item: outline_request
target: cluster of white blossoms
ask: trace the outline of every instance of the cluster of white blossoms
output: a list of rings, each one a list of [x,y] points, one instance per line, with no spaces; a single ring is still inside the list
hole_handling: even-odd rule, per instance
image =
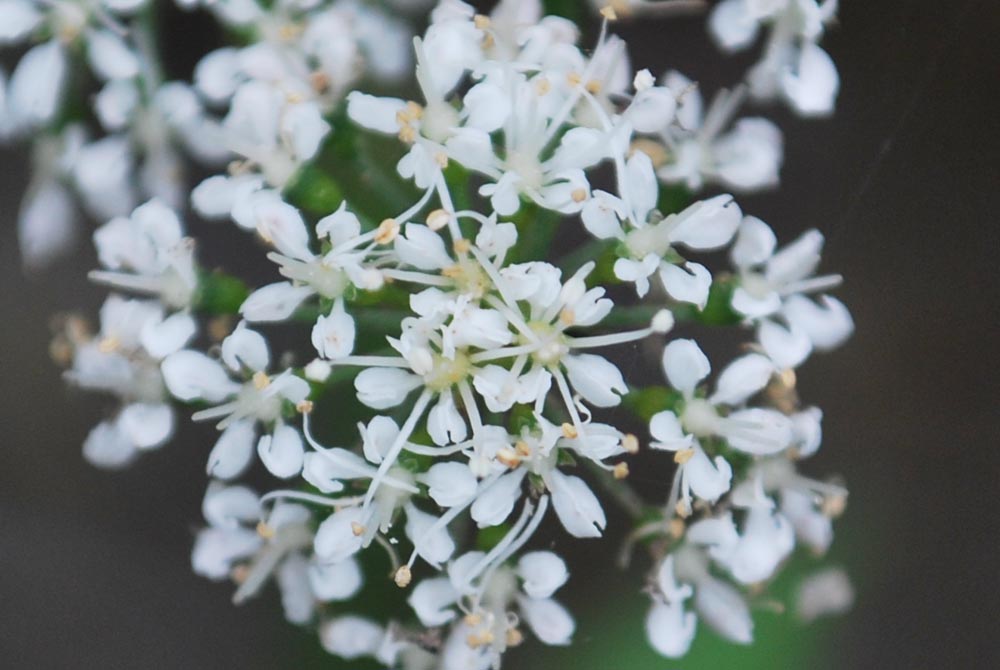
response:
[[[823,237],[816,229],[781,247],[769,225],[743,211],[731,194],[776,185],[782,158],[781,132],[760,116],[732,121],[745,100],[781,97],[802,115],[831,111],[837,73],[817,44],[834,2],[725,0],[710,14],[710,32],[727,51],[749,46],[763,25],[771,32],[763,57],[741,85],[717,95],[705,113],[698,86],[677,72],[632,71],[625,42],[611,33],[619,14],[656,3],[621,2],[603,8],[597,41],[582,47],[576,23],[544,12],[541,0],[501,0],[488,16],[457,0],[440,0],[417,38],[397,12],[417,12],[425,2],[219,0],[202,5],[244,42],[210,52],[196,66],[191,83],[164,81],[157,59],[155,13],[141,2],[0,0],[0,43],[35,41],[0,92],[0,127],[16,135],[37,134],[36,180],[21,224],[29,259],[54,254],[77,196],[103,224],[93,234],[100,265],[90,278],[115,290],[102,308],[98,333],[69,317],[53,348],[72,384],[116,397],[114,413],[90,432],[83,453],[98,466],[119,467],[170,439],[181,407],[219,431],[204,451],[209,482],[191,563],[198,575],[235,582],[237,603],[276,583],[288,621],[317,627],[325,649],[348,660],[368,656],[390,668],[498,668],[505,651],[531,638],[548,645],[570,645],[577,624],[554,594],[571,580],[564,554],[610,530],[605,504],[620,504],[635,526],[618,530],[628,550],[650,550],[648,641],[672,659],[686,654],[700,621],[736,644],[753,640],[752,603],[798,547],[825,553],[847,490],[800,474],[796,466],[820,447],[822,411],[797,400],[795,373],[811,354],[841,345],[854,329],[847,308],[828,294],[840,276],[817,274]],[[188,205],[204,219],[230,220],[262,244],[273,281],[250,290],[236,277],[204,269],[177,213]],[[103,87],[93,100],[96,126],[64,109],[75,49],[84,49]],[[717,375],[687,325],[729,325],[753,338]],[[823,574],[799,598],[803,619],[849,606],[850,584],[837,572]],[[642,451],[666,454],[660,497],[645,503],[628,485],[630,458]],[[182,154],[222,170],[188,192]],[[416,100],[368,93],[414,71]],[[261,495],[240,480],[267,474],[283,484]],[[621,361],[655,351],[663,375]],[[399,139],[395,155],[369,150],[379,134]],[[299,346],[274,351],[278,331],[299,334]],[[692,201],[691,193],[714,185],[729,190]],[[381,594],[382,608],[365,600],[366,582]],[[726,251],[732,268],[705,266]],[[395,600],[372,580],[394,581]]]

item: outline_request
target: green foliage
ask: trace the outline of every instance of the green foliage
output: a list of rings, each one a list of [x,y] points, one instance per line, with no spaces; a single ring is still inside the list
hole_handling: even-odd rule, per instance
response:
[[[249,294],[249,290],[246,284],[238,278],[219,272],[205,272],[199,277],[198,288],[193,303],[196,310],[214,315],[237,314],[241,305]]]
[[[623,397],[623,405],[647,423],[657,412],[667,410],[677,411],[684,399],[681,393],[665,386],[650,386],[632,391]]]
[[[710,290],[708,302],[703,310],[698,310],[695,306],[685,303],[678,305],[674,310],[675,319],[695,321],[708,325],[718,326],[735,325],[742,322],[743,317],[732,309],[732,296],[737,284],[731,277],[723,277],[713,282]]]

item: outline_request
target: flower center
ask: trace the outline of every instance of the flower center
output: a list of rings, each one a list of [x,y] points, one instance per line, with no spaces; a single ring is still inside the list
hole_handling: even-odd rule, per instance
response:
[[[719,416],[714,406],[705,399],[692,399],[687,402],[682,413],[681,422],[684,428],[689,432],[699,437],[709,436],[715,433]]]

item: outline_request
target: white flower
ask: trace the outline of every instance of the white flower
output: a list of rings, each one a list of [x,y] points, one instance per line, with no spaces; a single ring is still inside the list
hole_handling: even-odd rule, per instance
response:
[[[833,20],[838,4],[836,0],[778,0],[764,3],[751,0],[726,0],[715,6],[709,21],[710,33],[722,49],[729,51],[743,50],[755,42],[761,25],[770,26],[770,37],[761,59],[750,71],[748,78],[753,96],[768,100],[782,97],[802,116],[826,115],[832,112],[840,80],[832,60],[816,43],[823,35],[825,25]]]
[[[217,406],[194,413],[193,418],[198,421],[221,419],[217,427],[224,432],[209,457],[208,473],[221,477],[238,475],[248,464],[247,455],[256,436],[255,422],[260,422],[271,428],[271,433],[260,438],[257,445],[258,454],[269,471],[277,477],[288,478],[299,473],[303,467],[304,446],[299,432],[283,423],[283,412],[288,405],[297,406],[309,395],[308,383],[288,370],[272,377],[265,372],[270,358],[266,342],[261,335],[241,322],[231,335],[222,342],[222,358],[229,370],[217,361],[195,350],[183,350],[172,354],[163,361],[162,368],[164,380],[172,395],[183,401],[202,400]],[[236,375],[251,374],[252,378],[242,383],[231,379],[231,373]]]
[[[663,353],[663,367],[669,383],[684,395],[683,407],[678,415],[679,423],[660,417],[657,427],[660,448],[675,450],[688,448],[687,436],[702,438],[715,435],[724,438],[733,448],[753,454],[773,454],[791,446],[794,440],[792,422],[778,411],[755,407],[733,410],[724,416],[718,411],[721,406],[739,407],[765,387],[775,370],[771,361],[760,354],[748,354],[734,361],[720,374],[716,384],[716,391],[706,399],[695,395],[696,386],[709,374],[711,368],[705,355],[693,340],[677,339],[668,344]]]
[[[708,183],[716,183],[738,192],[750,192],[777,186],[783,157],[783,141],[781,132],[772,122],[760,117],[743,118],[731,123],[744,97],[742,90],[718,92],[703,119],[701,94],[690,80],[679,73],[672,71],[665,75],[664,84],[680,101],[677,124],[659,129],[658,135],[668,150],[669,158],[657,171],[659,177],[669,183],[682,183],[692,190],[700,190]]]
[[[193,257],[193,242],[184,236],[181,223],[175,212],[161,202],[154,199],[136,208],[129,218],[120,217],[113,219],[94,233],[94,242],[104,271],[92,271],[89,276],[92,280],[120,288],[158,296],[168,305],[177,309],[189,308],[198,284],[197,273]]]

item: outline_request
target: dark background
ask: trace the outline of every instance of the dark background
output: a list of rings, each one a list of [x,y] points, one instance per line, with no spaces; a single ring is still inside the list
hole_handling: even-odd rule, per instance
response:
[[[740,199],[744,209],[771,223],[785,240],[811,226],[828,234],[824,269],[843,272],[847,283],[837,292],[856,316],[857,334],[843,350],[811,359],[799,376],[803,394],[826,411],[824,448],[808,467],[810,474],[841,473],[852,492],[830,560],[849,571],[859,593],[854,612],[809,634],[789,624],[761,627],[763,652],[726,656],[715,667],[746,667],[756,657],[755,667],[867,668],[1000,667],[996,629],[1000,593],[997,574],[998,415],[998,256],[1000,252],[997,79],[1000,74],[1000,13],[993,1],[842,2],[841,23],[824,42],[840,69],[842,87],[834,119],[807,122],[776,113],[786,134],[787,150],[781,191]],[[27,183],[24,152],[2,151],[0,190],[0,424],[3,454],[0,475],[0,665],[19,668],[117,668],[300,667],[316,654],[312,637],[283,623],[274,593],[237,610],[229,602],[230,586],[208,584],[190,572],[189,551],[200,513],[209,430],[186,427],[174,442],[120,474],[94,470],[80,456],[80,443],[106,406],[101,399],[68,390],[47,355],[50,314],[75,308],[94,315],[104,293],[83,279],[95,262],[90,247],[42,275],[26,276],[20,268],[15,239],[16,204]],[[602,634],[622,616],[639,626],[642,600],[635,577],[616,574],[605,551],[592,551],[590,562],[574,564],[574,581],[563,597],[580,616],[579,644],[561,653],[513,656],[509,668],[534,667],[532,660],[584,668],[610,641]],[[669,64],[706,83],[731,81],[746,61],[730,58],[721,71],[698,19],[620,26],[641,62],[658,74]],[[614,645],[644,645],[638,626]],[[792,653],[799,635],[810,635],[810,651]],[[638,667],[638,661],[607,662],[592,667]],[[687,667],[662,660],[641,667]],[[588,549],[562,540],[567,551]]]

